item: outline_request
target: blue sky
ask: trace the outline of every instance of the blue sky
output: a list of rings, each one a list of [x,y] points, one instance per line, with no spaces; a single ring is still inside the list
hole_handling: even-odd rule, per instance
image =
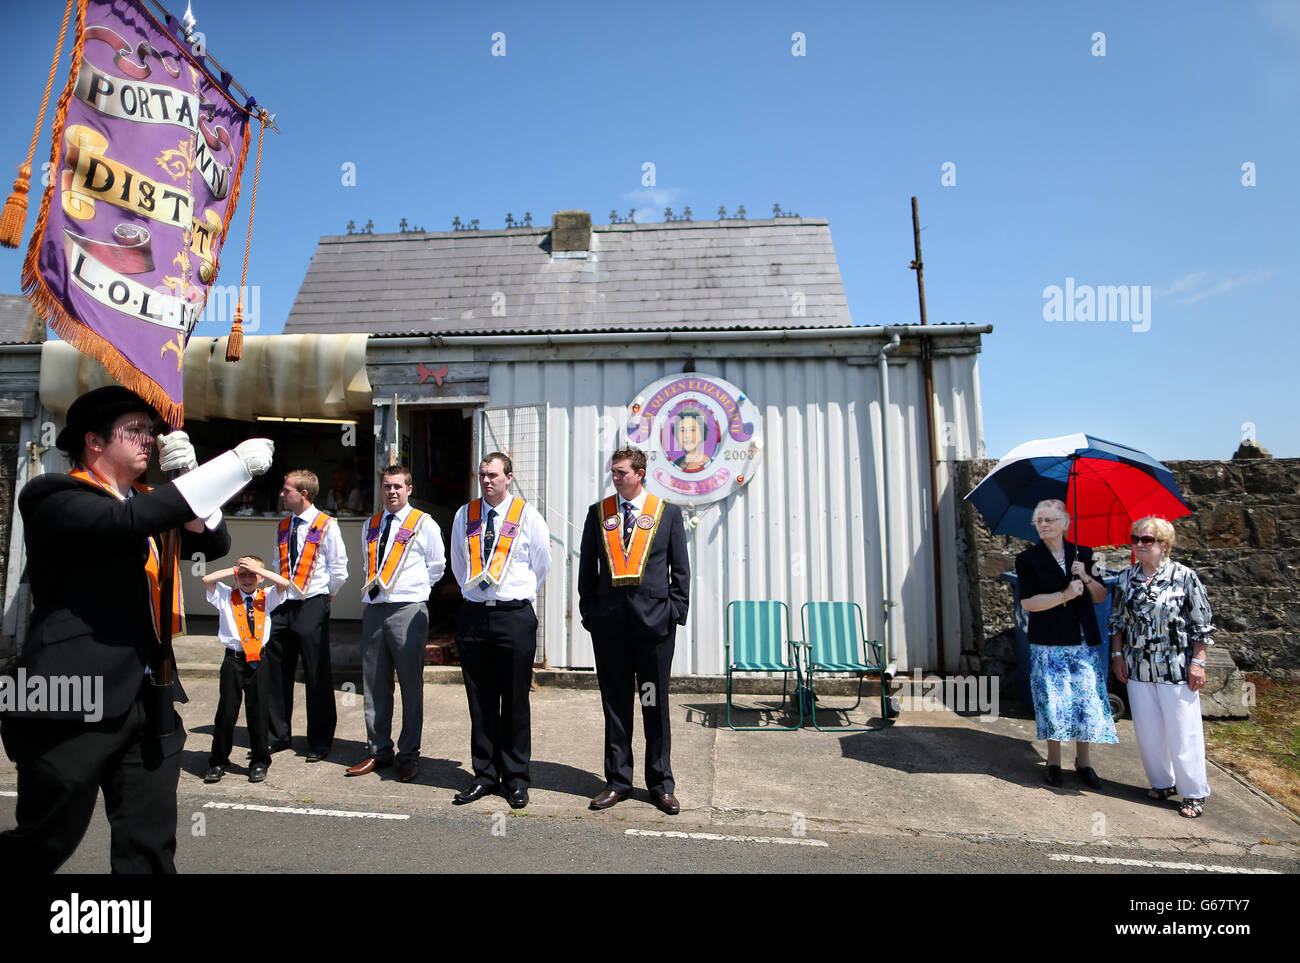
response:
[[[1300,244],[1300,2],[1277,0],[1160,3],[940,2],[880,3],[481,3],[195,0],[193,9],[211,52],[277,117],[283,133],[266,137],[249,281],[261,287],[260,334],[280,331],[319,235],[343,233],[349,220],[393,232],[402,218],[431,230],[448,230],[454,216],[499,228],[508,212],[544,223],[556,209],[584,208],[605,224],[611,207],[649,221],[690,204],[697,220],[744,203],[750,217],[767,216],[774,205],[829,220],[853,318],[860,325],[917,321],[909,197],[920,198],[929,320],[993,323],[980,359],[987,450],[996,457],[1023,440],[1081,430],[1142,448],[1161,458],[1228,458],[1249,428],[1276,456],[1300,456],[1300,395],[1294,373]],[[25,156],[60,20],[62,3],[2,0],[5,97],[0,100],[0,162],[17,166]],[[1045,288],[1137,286],[1138,298],[1120,321],[1045,321]],[[18,292],[21,252],[0,250],[0,292]],[[222,283],[238,283],[243,217],[224,251]],[[641,185],[645,162],[655,164],[655,189]],[[355,164],[356,186],[343,186],[342,166]],[[505,56],[491,55],[497,32],[505,35]],[[220,334],[224,326],[204,322],[196,334]]]

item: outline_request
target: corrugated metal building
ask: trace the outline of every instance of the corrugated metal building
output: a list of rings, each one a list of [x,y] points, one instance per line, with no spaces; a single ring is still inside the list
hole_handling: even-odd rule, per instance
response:
[[[473,449],[480,454],[500,446],[512,455],[523,495],[543,502],[557,557],[542,604],[545,659],[552,666],[592,666],[591,640],[577,619],[577,551],[587,506],[611,490],[607,463],[636,392],[665,375],[686,371],[716,375],[742,388],[761,411],[766,440],[762,465],[743,490],[695,513],[691,617],[678,639],[674,671],[695,674],[722,673],[725,606],[732,599],[786,600],[796,619],[805,600],[853,600],[862,604],[871,638],[886,639],[886,597],[898,603],[891,655],[902,668],[956,666],[958,657],[956,522],[950,465],[983,450],[977,358],[983,326],[853,327],[827,220],[798,218],[594,226],[582,212],[560,212],[549,228],[322,237],[284,330],[295,333],[368,332],[367,366],[376,404],[376,453],[400,449],[415,409],[443,406],[484,412],[475,422]],[[945,640],[937,639],[923,383],[919,360],[921,338],[933,338],[939,470]],[[882,442],[878,353],[896,331],[902,340],[889,359],[889,447]],[[883,484],[889,471],[893,585],[885,589]]]
[[[281,336],[246,338],[247,359],[236,368],[224,366],[221,339],[193,339],[186,353],[187,414],[206,418],[250,420],[253,415],[353,417],[371,407],[374,463],[407,458],[464,495],[478,492],[472,478],[480,454],[499,448],[513,455],[519,492],[541,505],[553,535],[554,566],[540,604],[539,656],[552,666],[594,666],[590,637],[577,622],[577,545],[588,505],[609,492],[608,455],[625,440],[629,403],[653,381],[683,372],[720,378],[743,390],[761,417],[762,461],[745,483],[724,499],[688,510],[693,568],[691,618],[679,635],[673,671],[684,674],[722,673],[725,606],[732,599],[778,599],[789,603],[797,624],[804,601],[851,600],[862,604],[869,637],[886,641],[900,670],[955,668],[960,650],[956,513],[950,465],[983,452],[977,357],[987,325],[864,327],[851,322],[827,221],[802,218],[593,226],[582,212],[560,212],[550,226],[438,233],[356,234],[322,238]],[[942,585],[935,588],[921,344],[933,344]],[[42,382],[90,387],[99,381],[78,361],[79,372],[42,372]],[[313,390],[285,391],[284,382],[310,354]],[[357,338],[329,338],[338,348],[316,350],[317,336],[366,335],[362,371]],[[880,354],[887,346],[889,404],[883,424]],[[462,421],[452,457],[432,451]],[[446,533],[453,500],[434,511]],[[936,638],[936,599],[943,607],[944,640]],[[60,419],[63,401],[33,418]],[[893,639],[888,638],[886,599],[893,603]]]

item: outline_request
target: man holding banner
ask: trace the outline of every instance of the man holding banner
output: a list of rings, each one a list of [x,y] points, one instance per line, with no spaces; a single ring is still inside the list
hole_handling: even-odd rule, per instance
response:
[[[56,444],[74,461],[70,473],[39,475],[22,489],[18,501],[23,522],[34,611],[17,671],[28,696],[21,707],[1,715],[0,736],[18,771],[17,827],[0,834],[0,865],[18,871],[53,872],[73,853],[87,829],[101,788],[111,829],[111,867],[114,873],[175,873],[176,792],[185,733],[170,703],[188,701],[177,680],[167,690],[156,684],[161,669],[160,636],[180,630],[178,614],[165,628],[159,621],[163,607],[159,535],[183,524],[182,555],[210,562],[226,554],[230,544],[219,507],[271,464],[272,443],[254,438],[196,469],[192,447],[182,433],[158,440],[163,469],[188,470],[173,482],[152,490],[138,484],[152,454],[154,408],[135,394],[116,384],[87,393],[73,403]],[[172,574],[173,612],[179,613],[179,564]]]

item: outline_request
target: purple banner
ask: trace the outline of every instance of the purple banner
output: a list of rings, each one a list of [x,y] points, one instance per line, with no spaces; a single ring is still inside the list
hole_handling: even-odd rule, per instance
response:
[[[247,149],[248,111],[234,102],[191,51],[135,0],[86,0],[79,7],[80,56],[75,56],[54,124],[50,179],[23,270],[23,290],[60,337],[101,362],[116,380],[147,399],[173,427],[183,423],[183,352],[217,274],[220,253],[238,199],[240,175]]]

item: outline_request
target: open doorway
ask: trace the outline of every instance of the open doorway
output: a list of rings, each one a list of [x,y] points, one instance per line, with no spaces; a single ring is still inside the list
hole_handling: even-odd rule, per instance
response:
[[[473,420],[468,410],[459,407],[410,408],[402,412],[400,450],[410,467],[414,489],[410,503],[431,515],[438,525],[448,554],[448,563],[444,576],[433,589],[429,607],[430,618],[428,660],[435,663],[445,662],[454,640],[454,628],[462,597],[451,570],[449,537],[455,512],[475,494],[473,454]]]

